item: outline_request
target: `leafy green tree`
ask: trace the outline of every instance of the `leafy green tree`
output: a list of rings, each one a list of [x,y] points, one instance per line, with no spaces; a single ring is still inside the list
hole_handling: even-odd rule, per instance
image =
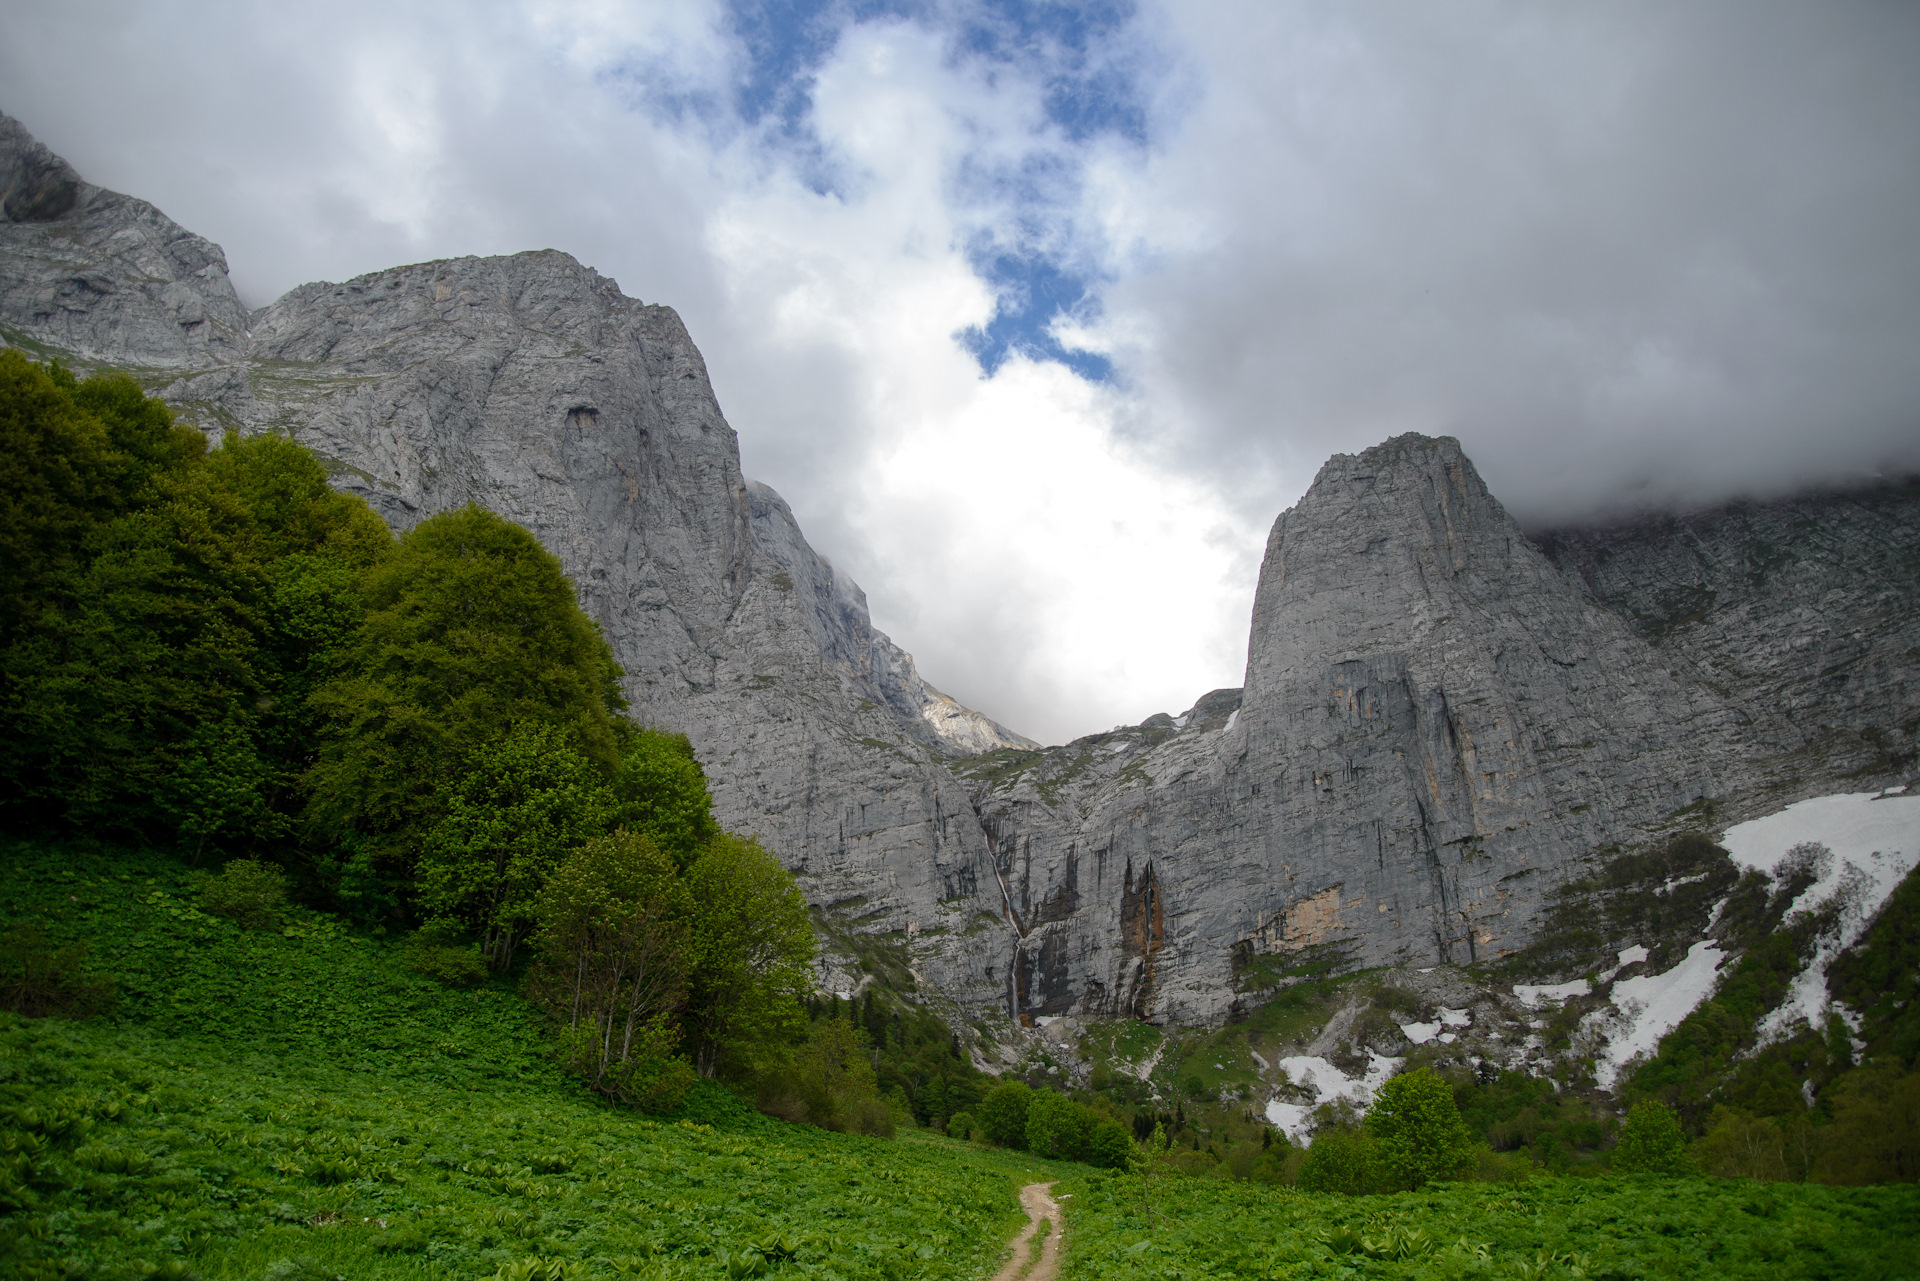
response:
[[[1674,1112],[1664,1104],[1655,1100],[1647,1100],[1636,1104],[1630,1109],[1612,1156],[1612,1167],[1622,1172],[1672,1174],[1685,1173],[1690,1167],[1686,1137]]]
[[[179,470],[199,457],[206,445],[199,433],[177,426],[164,403],[149,399],[125,376],[97,377],[81,383],[56,362],[50,369],[36,365],[16,349],[0,349],[0,646],[12,642],[21,627],[50,608],[55,583],[82,558],[85,539],[99,525],[154,500],[154,475]]]
[[[1019,1148],[1026,1142],[1028,1114],[1033,1092],[1021,1081],[1007,1081],[990,1089],[981,1103],[978,1115],[981,1128],[990,1143],[1003,1147]]]
[[[424,837],[415,880],[421,904],[431,913],[461,920],[482,937],[482,955],[496,972],[506,970],[534,918],[536,900],[567,856],[603,831],[610,801],[600,770],[570,743],[560,727],[536,722],[515,726],[500,738],[479,748],[465,774],[444,792],[444,814]],[[615,874],[603,860],[581,865],[567,883],[568,892],[586,893],[581,876]]]
[[[801,1002],[808,992],[817,943],[805,901],[788,872],[754,839],[724,832],[711,841],[684,874],[688,952],[688,1026],[695,1044],[696,1064],[704,1075],[713,1075],[724,1053],[739,1067],[750,1067],[764,1046],[792,1039],[803,1018]]]
[[[627,733],[611,785],[614,801],[610,821],[648,835],[684,869],[721,831],[711,815],[712,802],[706,779],[686,736],[642,727]]]
[[[1473,1137],[1460,1116],[1451,1087],[1428,1066],[1396,1076],[1382,1085],[1365,1119],[1366,1130],[1375,1143],[1385,1171],[1400,1185],[1414,1191],[1430,1180],[1456,1172],[1471,1161]]]
[[[282,835],[295,805],[293,782],[305,763],[300,729],[305,693],[297,682],[313,658],[312,646],[284,634],[274,598],[289,561],[350,581],[391,542],[383,525],[361,502],[332,491],[316,458],[290,441],[274,437],[230,438],[214,451],[124,377],[74,381],[59,370],[39,371],[10,354],[0,360],[0,432],[18,449],[9,462],[21,499],[0,509],[0,540],[21,556],[0,574],[0,694],[15,732],[0,742],[0,773],[11,783],[8,810],[28,823],[63,822],[104,834],[242,846]],[[331,603],[351,614],[358,606],[335,592]]]
[[[345,852],[327,873],[338,886],[352,880],[398,892],[427,835],[444,815],[453,785],[504,725],[549,725],[579,754],[609,772],[618,757],[619,670],[597,626],[585,616],[558,561],[524,529],[475,506],[431,517],[410,531],[365,581],[365,616],[331,677],[310,698],[325,720],[324,736],[310,773],[309,834]]]
[[[1358,1196],[1371,1191],[1375,1179],[1379,1158],[1373,1139],[1363,1131],[1328,1129],[1315,1134],[1300,1168],[1298,1186],[1305,1191]]]
[[[649,1060],[672,1055],[672,1016],[680,1006],[684,981],[684,928],[679,918],[683,889],[671,859],[646,835],[622,830],[587,842],[560,865],[537,896],[534,912],[540,926],[533,940],[541,956],[528,982],[528,995],[564,1024],[569,1064],[595,1091],[622,1102],[658,1105],[662,1073]],[[645,1097],[633,1094],[636,1080],[645,1082]]]
[[[1087,1145],[1087,1161],[1099,1167],[1120,1170],[1129,1169],[1137,1151],[1133,1138],[1127,1127],[1113,1120],[1099,1120],[1094,1126]]]
[[[1031,1094],[1025,1131],[1025,1148],[1035,1155],[1066,1160],[1086,1160],[1096,1118],[1088,1107],[1049,1090],[1038,1090]]]

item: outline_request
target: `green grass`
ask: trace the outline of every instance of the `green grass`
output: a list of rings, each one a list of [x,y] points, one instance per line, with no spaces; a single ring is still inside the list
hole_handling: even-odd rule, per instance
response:
[[[892,1141],[843,1136],[759,1117],[719,1087],[703,1086],[678,1117],[613,1112],[589,1098],[550,1060],[542,1028],[505,983],[459,992],[401,969],[396,945],[296,908],[278,930],[249,933],[198,910],[190,874],[165,858],[15,844],[0,849],[0,916],[44,921],[53,942],[88,941],[91,966],[116,978],[120,999],[106,1014],[81,1022],[0,1015],[0,1276],[40,1281],[135,1278],[292,1281],[402,1277],[483,1278],[535,1256],[567,1262],[570,1277],[986,1278],[1021,1219],[1015,1191],[1022,1182],[1058,1179],[1067,1221],[1066,1278],[1513,1277],[1918,1277],[1920,1189],[1605,1177],[1441,1186],[1423,1193],[1349,1199],[1213,1177],[1158,1177],[1148,1222],[1137,1176],[1111,1177],[908,1129]],[[1140,1055],[1164,1032],[1126,1023],[1106,1028],[1114,1053]],[[1245,1139],[1212,1111],[1197,1119],[1209,1144]],[[1226,1047],[1190,1034],[1188,1055]]]
[[[1358,1198],[1308,1195],[1284,1188],[1193,1178],[1156,1179],[1151,1224],[1143,1206],[1140,1177],[1093,1175],[1061,1185],[1068,1226],[1064,1278],[1130,1281],[1164,1278],[1461,1278],[1580,1277],[1624,1281],[1630,1278],[1887,1279],[1920,1276],[1915,1226],[1920,1224],[1920,1188],[1910,1185],[1847,1189],[1810,1185],[1622,1176],[1585,1180],[1540,1178],[1518,1185],[1440,1184],[1420,1193]]]
[[[9,919],[42,918],[56,939],[89,939],[92,966],[117,978],[121,999],[107,1015],[81,1022],[0,1018],[0,1275],[59,1279],[140,1277],[173,1262],[205,1278],[484,1277],[534,1254],[579,1262],[582,1275],[716,1276],[753,1274],[790,1251],[779,1272],[845,1278],[986,1276],[1018,1223],[1017,1186],[1075,1169],[912,1131],[893,1142],[844,1136],[760,1117],[717,1087],[703,1086],[678,1120],[609,1111],[550,1063],[539,1026],[504,985],[460,993],[400,970],[394,945],[345,932],[327,918],[297,911],[283,932],[248,932],[196,910],[185,871],[165,861],[15,845],[5,850],[0,900]]]

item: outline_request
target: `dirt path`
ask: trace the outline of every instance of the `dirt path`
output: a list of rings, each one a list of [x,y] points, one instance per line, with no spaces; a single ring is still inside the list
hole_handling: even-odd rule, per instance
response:
[[[1060,1264],[1062,1220],[1059,1206],[1049,1193],[1052,1183],[1032,1183],[1021,1188],[1021,1202],[1029,1217],[1029,1225],[1013,1240],[1013,1255],[992,1281],[1053,1281]],[[1032,1240],[1044,1220],[1048,1225],[1048,1231],[1041,1243],[1038,1258],[1035,1262]]]

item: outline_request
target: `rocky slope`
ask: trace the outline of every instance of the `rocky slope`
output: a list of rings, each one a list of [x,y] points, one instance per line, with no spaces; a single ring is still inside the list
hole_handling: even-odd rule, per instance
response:
[[[396,528],[473,501],[527,525],[560,557],[626,668],[637,715],[688,733],[710,775],[723,822],[762,836],[798,873],[834,950],[822,982],[843,989],[869,974],[938,994],[983,1026],[1074,1016],[1213,1022],[1289,971],[1325,966],[1464,964],[1526,946],[1552,890],[1598,853],[1819,790],[1840,769],[1888,783],[1912,762],[1914,505],[1909,494],[1834,511],[1754,509],[1744,515],[1527,539],[1451,440],[1408,436],[1328,463],[1307,495],[1276,522],[1260,575],[1245,690],[1214,691],[1186,713],[1044,751],[943,696],[871,622],[862,592],[809,547],[780,496],[747,480],[698,351],[671,308],[643,304],[561,252],[450,260],[302,287],[250,314],[232,293],[220,251],[142,202],[93,187],[0,116],[0,329],[33,352],[132,370],[209,429],[284,430],[328,459],[339,487],[365,496]]]

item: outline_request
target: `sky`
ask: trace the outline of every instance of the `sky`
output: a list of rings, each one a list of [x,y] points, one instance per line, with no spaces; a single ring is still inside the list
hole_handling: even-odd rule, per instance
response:
[[[258,306],[294,285],[438,257],[558,247],[615,278],[629,295],[678,308],[702,351],[750,475],[784,494],[813,545],[866,589],[874,616],[941,689],[1021,732],[1051,743],[1188,706],[1207,689],[1241,684],[1252,596],[1267,529],[1328,458],[1409,430],[1458,436],[1498,497],[1531,529],[1920,469],[1920,4],[1749,0],[1553,5],[1515,1],[1062,3],[1027,0],[579,0],[263,3],[169,0],[0,0],[0,105],[97,183],[139,195],[225,248],[241,297]]]

